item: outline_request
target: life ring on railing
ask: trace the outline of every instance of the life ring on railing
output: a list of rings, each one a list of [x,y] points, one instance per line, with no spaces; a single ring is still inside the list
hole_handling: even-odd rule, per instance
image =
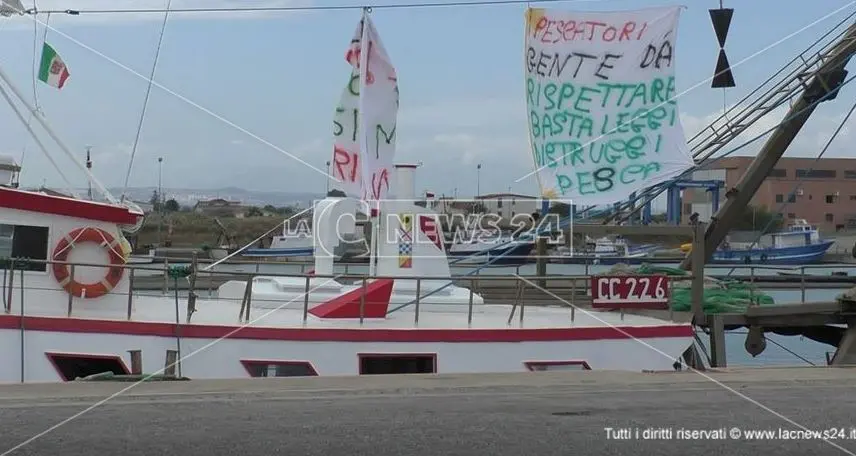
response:
[[[768,258],[766,254],[761,254],[760,259],[760,260],[762,263],[766,263]]]
[[[121,250],[120,241],[106,231],[92,227],[85,227],[73,230],[59,241],[53,253],[52,260],[55,262],[52,267],[53,273],[58,283],[71,295],[83,298],[98,298],[110,292],[119,282],[123,278],[125,260]],[[106,276],[98,282],[87,284],[78,282],[72,279],[69,264],[65,264],[72,249],[78,244],[88,242],[98,244],[107,250],[110,263]]]

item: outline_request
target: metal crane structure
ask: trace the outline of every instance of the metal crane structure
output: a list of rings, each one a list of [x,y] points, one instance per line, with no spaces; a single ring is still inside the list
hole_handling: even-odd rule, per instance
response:
[[[817,55],[817,69],[800,73],[794,76],[800,83],[801,95],[791,106],[783,121],[776,127],[736,186],[726,191],[726,201],[713,217],[705,235],[705,262],[709,261],[715,251],[739,216],[745,209],[753,196],[809,118],[820,102],[829,101],[835,98],[841,85],[847,76],[846,66],[856,51],[856,23],[852,23],[847,29],[843,36],[825,53]],[[692,263],[689,254],[680,265],[687,270]],[[766,105],[762,104],[757,109],[766,109]]]
[[[785,118],[771,134],[740,183],[733,189],[727,189],[728,201],[718,211],[708,229],[706,238],[711,240],[706,249],[709,256],[722,240],[730,223],[746,206],[754,193],[820,102],[834,99],[840,86],[847,74],[844,67],[854,52],[854,24],[850,23],[856,15],[856,10],[834,26],[761,84],[688,140],[697,165],[705,164],[715,160],[714,155],[722,150],[756,122],[789,101],[792,106]],[[604,220],[602,224],[621,223],[626,221],[672,185],[674,180],[645,189],[636,197],[622,203],[612,215]],[[734,191],[739,189],[742,194],[740,198],[734,198]],[[674,181],[686,178],[685,174]],[[689,267],[689,259],[684,266]]]

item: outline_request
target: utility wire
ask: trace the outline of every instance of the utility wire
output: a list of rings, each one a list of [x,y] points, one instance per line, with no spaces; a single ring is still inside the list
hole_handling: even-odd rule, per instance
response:
[[[495,6],[524,5],[536,3],[599,3],[611,0],[476,0],[474,1],[431,2],[417,2],[376,5],[331,5],[297,6],[242,7],[198,8],[183,8],[169,9],[157,8],[135,9],[86,9],[76,10],[72,9],[40,10],[33,8],[26,10],[26,14],[49,13],[47,12],[72,15],[89,14],[124,14],[157,13],[191,13],[206,12],[210,13],[225,12],[288,12],[311,11],[360,10],[366,8],[370,10],[377,9],[400,9],[423,8]]]

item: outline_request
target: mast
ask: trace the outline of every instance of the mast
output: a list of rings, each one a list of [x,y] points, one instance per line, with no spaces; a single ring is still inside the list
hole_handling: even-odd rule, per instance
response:
[[[358,128],[360,132],[359,150],[363,157],[361,173],[363,195],[366,200],[370,194],[367,178],[367,170],[365,156],[368,150],[368,131],[364,105],[365,89],[368,83],[368,63],[370,48],[367,25],[369,8],[365,7],[362,11],[359,64],[359,91],[358,108],[360,124]],[[369,218],[371,225],[371,238],[369,244],[369,277],[375,276],[377,267],[377,237],[381,230],[379,226],[382,220],[379,201],[370,201],[369,205],[370,211]]]

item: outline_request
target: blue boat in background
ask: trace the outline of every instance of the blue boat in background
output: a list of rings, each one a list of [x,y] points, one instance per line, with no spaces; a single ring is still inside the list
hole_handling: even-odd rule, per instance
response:
[[[802,219],[798,219],[785,231],[772,233],[772,246],[742,249],[730,247],[727,243],[714,252],[712,264],[777,265],[801,265],[819,262],[834,242],[834,240],[821,240],[817,229]]]

